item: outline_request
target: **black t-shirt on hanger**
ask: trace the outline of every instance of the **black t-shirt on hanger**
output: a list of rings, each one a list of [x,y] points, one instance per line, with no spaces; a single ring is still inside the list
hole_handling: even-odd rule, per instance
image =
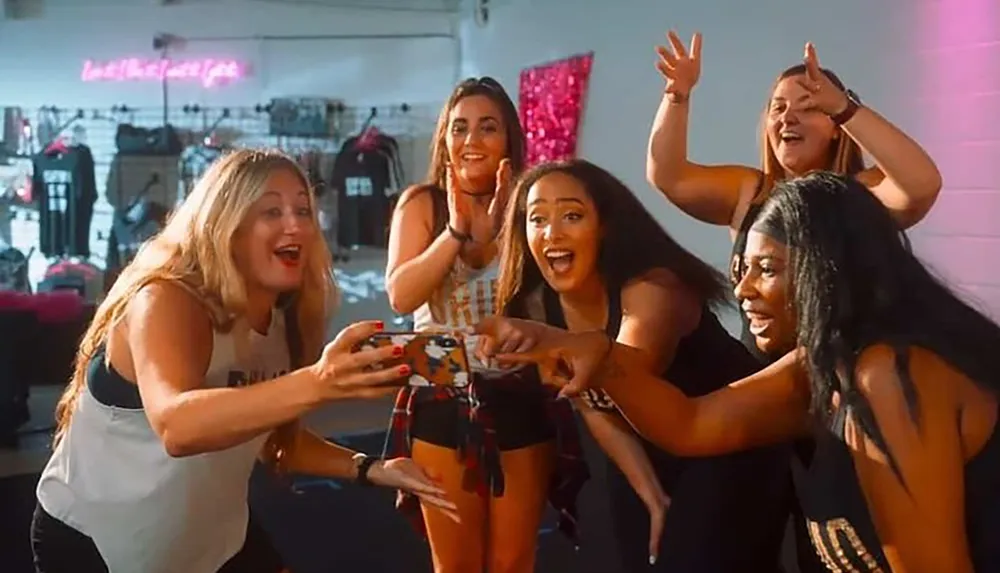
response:
[[[32,192],[39,205],[40,223],[40,251],[47,257],[72,256],[88,258],[90,254],[90,230],[94,204],[97,198],[94,158],[89,147],[81,144],[68,147],[55,147],[35,156],[33,162]]]
[[[396,193],[400,175],[395,140],[389,136],[379,133],[366,145],[362,145],[360,136],[349,138],[343,145],[335,161],[329,184],[337,190],[337,243],[343,247],[362,246],[386,247],[386,230],[391,216],[392,198]]]

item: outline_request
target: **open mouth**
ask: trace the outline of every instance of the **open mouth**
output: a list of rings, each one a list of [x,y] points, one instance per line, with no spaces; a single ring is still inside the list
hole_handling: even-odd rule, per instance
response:
[[[552,271],[557,274],[562,274],[570,271],[575,256],[573,252],[565,249],[553,249],[545,252],[545,257]]]
[[[755,336],[759,336],[765,333],[769,328],[774,318],[768,314],[755,311],[743,311],[748,320],[750,333]]]
[[[783,131],[779,134],[779,138],[782,143],[787,144],[795,144],[803,141],[803,136],[797,132],[790,130],[786,130],[788,131]]]
[[[300,245],[292,244],[283,246],[275,250],[274,253],[281,263],[287,266],[295,266],[299,264],[302,250]]]
[[[461,158],[463,162],[473,163],[480,162],[486,160],[487,156],[485,154],[472,152],[468,152],[466,153],[462,153]]]

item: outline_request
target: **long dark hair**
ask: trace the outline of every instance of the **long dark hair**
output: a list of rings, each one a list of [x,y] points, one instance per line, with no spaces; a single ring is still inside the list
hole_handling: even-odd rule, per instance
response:
[[[596,207],[602,230],[598,261],[598,270],[609,290],[619,289],[629,281],[655,268],[668,268],[706,304],[723,304],[730,300],[728,283],[722,274],[683,248],[666,233],[624,183],[602,168],[581,158],[542,164],[531,169],[517,181],[508,205],[500,241],[501,251],[497,306],[506,314],[524,316],[525,298],[545,282],[529,250],[525,229],[527,195],[533,184],[547,175],[557,173],[569,175],[581,183]]]
[[[856,359],[864,348],[875,343],[889,343],[897,350],[897,369],[913,420],[919,417],[915,391],[908,367],[907,348],[917,346],[930,350],[989,391],[1000,394],[1000,327],[960,298],[934,276],[913,254],[908,241],[879,200],[854,178],[824,171],[780,183],[765,205],[752,228],[787,244],[790,250],[791,302],[797,314],[797,343],[804,350],[812,389],[812,410],[828,422],[833,392],[840,392],[841,404],[851,409],[861,428],[882,450],[888,452],[869,405],[855,383]]]
[[[761,116],[760,129],[761,171],[764,177],[764,183],[761,187],[761,195],[755,200],[763,201],[776,183],[785,178],[784,168],[780,164],[769,141],[767,130],[767,120],[771,103],[769,97]],[[831,144],[829,170],[840,174],[855,175],[865,169],[863,153],[859,145],[845,133],[841,133],[839,138]],[[805,64],[798,64],[785,69],[776,79],[770,91],[771,96],[780,82],[790,77],[804,75],[808,72]],[[860,101],[856,93],[847,89],[841,79],[831,70],[821,67],[821,72],[836,86]]]
[[[438,117],[434,137],[430,145],[430,165],[424,182],[419,189],[432,194],[434,209],[433,234],[436,235],[442,232],[448,219],[446,189],[448,154],[446,139],[448,133],[450,113],[460,100],[472,96],[485,96],[498,106],[507,136],[507,144],[506,157],[510,160],[512,173],[516,176],[522,172],[525,164],[526,148],[525,136],[516,107],[506,90],[493,78],[485,76],[478,78],[468,78],[459,83],[453,90]],[[417,195],[411,192],[394,208],[398,208]]]

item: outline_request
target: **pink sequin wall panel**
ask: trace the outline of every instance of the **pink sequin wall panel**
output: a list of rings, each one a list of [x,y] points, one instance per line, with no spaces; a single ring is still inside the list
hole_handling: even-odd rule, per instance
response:
[[[587,89],[594,53],[587,53],[525,69],[520,72],[519,91],[519,107],[521,122],[527,138],[527,167],[543,162],[575,157],[580,125],[586,98]]]

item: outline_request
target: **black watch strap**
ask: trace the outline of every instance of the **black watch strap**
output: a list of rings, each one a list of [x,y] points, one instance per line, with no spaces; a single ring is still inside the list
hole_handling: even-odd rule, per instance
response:
[[[848,104],[844,110],[837,114],[830,116],[835,125],[839,126],[843,125],[851,119],[857,112],[860,107],[860,103],[856,94],[850,90],[846,90],[846,97]]]
[[[357,461],[357,474],[356,481],[358,485],[365,486],[370,486],[374,485],[368,476],[371,466],[379,459],[375,457],[362,454],[360,454],[354,457]]]
[[[460,232],[448,223],[446,226],[447,230],[451,236],[463,244],[471,241],[473,237],[469,234]]]

